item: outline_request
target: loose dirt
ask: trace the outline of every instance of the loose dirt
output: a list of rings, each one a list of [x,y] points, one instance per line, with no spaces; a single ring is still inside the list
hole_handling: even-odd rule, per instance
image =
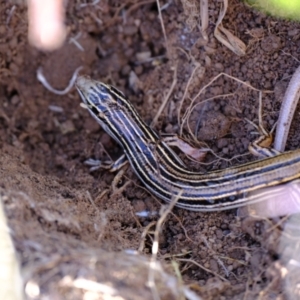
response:
[[[154,127],[158,132],[179,133],[178,109],[181,104],[180,122],[192,99],[204,85],[222,72],[263,90],[263,124],[269,131],[277,120],[283,95],[292,74],[299,65],[300,53],[300,27],[298,23],[269,17],[237,0],[229,1],[229,7],[223,25],[248,45],[246,56],[237,56],[216,40],[213,33],[221,2],[209,1],[209,17],[208,42],[201,37],[198,14],[186,16],[181,1],[168,1],[162,13],[167,40],[163,36],[156,3],[152,1],[101,1],[95,5],[81,6],[79,1],[68,1],[66,20],[69,32],[67,41],[61,49],[51,53],[42,53],[27,44],[27,6],[19,2],[0,0],[0,190],[13,239],[20,261],[25,283],[34,282],[40,287],[40,295],[35,298],[27,293],[27,299],[88,299],[87,290],[75,287],[74,280],[79,277],[109,284],[119,290],[125,299],[152,299],[153,295],[147,286],[147,271],[120,263],[130,259],[124,253],[125,249],[139,250],[148,257],[153,243],[153,231],[162,204],[145,190],[129,167],[117,185],[120,189],[126,183],[126,188],[113,194],[111,186],[116,174],[101,170],[90,173],[84,162],[88,158],[105,159],[109,156],[116,160],[123,151],[98,125],[80,105],[80,100],[75,88],[65,96],[58,96],[45,89],[37,80],[36,71],[40,68],[50,84],[57,89],[65,88],[77,67],[83,66],[81,73],[114,85],[126,94],[146,122],[150,124],[172,84],[175,68],[177,68],[177,82],[167,105]],[[160,232],[158,259],[169,273],[179,276],[171,266],[171,261],[176,262],[183,282],[205,299],[295,299],[297,278],[288,266],[289,258],[299,245],[291,237],[300,236],[293,218],[262,219],[251,217],[238,218],[235,210],[212,213],[191,212],[175,208],[165,221]],[[245,117],[257,123],[258,93],[226,76],[221,76],[200,96],[188,122],[183,124],[183,137],[191,139],[189,128],[198,138],[197,144],[203,141],[217,156],[209,154],[201,165],[179,154],[192,169],[205,172],[243,163],[255,159],[247,151],[248,143],[256,137],[254,128],[246,122]],[[297,110],[288,142],[288,149],[300,148],[300,133],[299,128],[300,114]],[[162,285],[161,299],[179,298],[168,291],[166,285]],[[140,218],[136,213],[149,210],[150,216]],[[150,230],[141,246],[147,226]],[[94,290],[94,299],[102,298]],[[81,48],[69,39],[74,37]],[[294,228],[288,234],[285,228]],[[139,276],[146,281],[138,281]]]

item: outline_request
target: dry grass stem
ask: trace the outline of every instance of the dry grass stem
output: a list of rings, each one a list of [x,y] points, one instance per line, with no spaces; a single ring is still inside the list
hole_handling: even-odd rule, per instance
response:
[[[196,62],[195,61],[195,66],[190,76],[184,91],[184,93],[181,100],[179,104],[177,116],[178,126],[180,126],[180,120],[181,112],[184,100],[188,91],[190,85],[195,74],[198,69],[199,68],[201,67],[200,63]]]
[[[228,280],[222,276],[208,269],[194,260],[192,259],[187,259],[181,258],[176,260],[179,261],[191,263],[197,266],[207,272],[214,275],[215,276],[221,279],[222,280],[227,282]]]
[[[149,232],[150,228],[156,224],[156,221],[153,221],[149,223],[144,229],[142,233],[141,238],[140,244],[138,250],[139,254],[140,253],[143,251],[145,244],[145,239],[147,235]]]
[[[201,28],[201,32],[204,39],[208,41],[207,29],[208,27],[208,15],[209,17],[208,10],[208,0],[200,0],[200,10]]]
[[[170,54],[169,45],[168,47],[168,42],[167,38],[164,24],[163,19],[161,12],[161,8],[159,0],[156,0],[157,4],[158,12],[162,30],[165,42],[165,46],[167,51],[168,57],[171,58]]]
[[[233,76],[227,74],[223,72],[221,72],[211,80],[210,81],[210,82],[200,89],[200,91],[193,97],[189,106],[186,111],[184,117],[183,115],[183,120],[181,125],[180,128],[180,135],[182,135],[183,129],[183,127],[185,123],[189,119],[192,112],[192,109],[197,98],[214,82],[219,78],[222,76],[224,76],[234,80],[235,81],[255,91],[260,92],[269,92],[267,91],[262,91],[259,89],[254,88],[253,86],[248,83],[241,80]]]
[[[154,278],[156,266],[157,264],[157,257],[159,246],[159,234],[161,230],[162,226],[163,223],[168,215],[176,204],[182,193],[181,191],[177,196],[173,198],[171,202],[167,205],[161,216],[157,222],[156,228],[154,234],[154,239],[152,247],[152,256],[151,256],[149,272],[148,279],[148,283],[153,295],[154,300],[159,300]]]
[[[239,56],[241,56],[245,55],[246,51],[246,46],[240,39],[235,36],[229,31],[223,27],[222,22],[223,19],[226,13],[228,6],[228,0],[223,0],[224,4],[221,8],[220,12],[215,28],[214,32],[214,36],[224,45],[232,51]]]
[[[151,124],[151,127],[153,127],[155,126],[158,119],[161,114],[166,106],[169,99],[177,83],[177,68],[178,70],[177,63],[174,68],[173,79],[173,81],[171,86],[160,107],[153,120]]]

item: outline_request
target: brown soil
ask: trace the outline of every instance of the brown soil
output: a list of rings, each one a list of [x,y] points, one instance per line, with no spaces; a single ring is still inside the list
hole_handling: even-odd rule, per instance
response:
[[[167,106],[155,127],[159,132],[178,133],[177,111],[189,79],[197,63],[201,65],[193,77],[183,104],[181,116],[201,87],[223,72],[249,83],[255,88],[275,92],[263,94],[263,103],[265,128],[271,129],[277,119],[282,97],[292,74],[299,65],[300,50],[300,24],[266,16],[236,0],[231,0],[223,25],[248,45],[247,55],[239,57],[219,43],[212,34],[219,12],[219,1],[209,1],[209,14],[208,43],[201,36],[197,20],[185,15],[181,1],[171,1],[162,12],[167,39],[167,44],[164,39],[155,1],[101,1],[95,6],[80,7],[80,1],[68,1],[67,22],[70,38],[80,34],[77,40],[84,52],[68,40],[61,49],[52,53],[41,53],[27,44],[27,9],[25,5],[10,1],[1,0],[0,50],[0,189],[13,238],[21,263],[25,282],[34,281],[40,286],[40,298],[48,296],[52,299],[83,299],[86,292],[67,283],[79,277],[114,285],[125,299],[153,299],[149,288],[133,278],[143,277],[144,272],[133,267],[125,272],[122,266],[114,264],[114,259],[126,260],[123,250],[138,250],[142,234],[151,222],[157,221],[161,203],[146,192],[129,167],[118,186],[129,183],[124,190],[113,194],[111,188],[115,175],[102,170],[91,173],[83,162],[89,158],[101,159],[110,155],[114,160],[123,152],[80,105],[80,99],[75,89],[65,96],[58,96],[48,91],[37,81],[36,73],[39,66],[52,87],[59,89],[66,87],[75,69],[80,66],[84,67],[81,73],[112,84],[125,92],[146,122],[151,123],[173,81],[174,68],[177,67],[177,83]],[[285,275],[284,281],[282,271],[289,260],[282,253],[293,252],[286,246],[282,246],[283,230],[288,219],[265,220],[249,217],[241,219],[236,216],[236,210],[216,213],[191,212],[175,208],[167,218],[160,233],[158,259],[168,266],[172,260],[177,262],[183,281],[205,299],[287,299],[295,294],[293,276]],[[230,160],[234,156],[247,153],[248,144],[255,136],[251,134],[254,130],[244,118],[257,122],[258,93],[222,75],[196,102],[232,92],[232,96],[221,96],[196,107],[188,123],[193,132],[200,117],[198,139],[206,142],[210,148],[222,158],[217,160],[214,155],[207,155],[205,164],[196,164],[183,157],[192,168],[204,171],[236,165],[253,159],[250,154]],[[287,148],[298,148],[300,139],[299,122],[300,114],[296,113]],[[141,252],[149,256],[154,239],[150,231]],[[145,210],[153,213],[150,217],[140,217],[135,214]],[[166,290],[159,296],[163,299],[172,299],[171,294]],[[138,79],[131,85],[129,80],[132,70]],[[185,124],[183,136],[188,136],[188,128]],[[102,277],[106,273],[115,275],[107,278]],[[169,267],[169,271],[175,274],[175,270]],[[27,294],[28,299],[35,298]]]

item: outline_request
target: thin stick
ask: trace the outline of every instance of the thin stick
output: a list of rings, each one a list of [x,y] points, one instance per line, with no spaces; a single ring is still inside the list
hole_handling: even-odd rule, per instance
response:
[[[190,76],[186,86],[185,89],[184,94],[179,104],[178,112],[177,116],[178,126],[180,126],[180,117],[181,111],[183,104],[185,98],[189,87],[196,71],[201,65],[200,64],[196,62],[195,67],[192,72],[191,76]]]
[[[139,7],[139,6],[149,4],[155,2],[155,0],[147,0],[143,1],[137,1],[137,3],[130,6],[126,12],[125,11],[126,17],[133,11]]]
[[[174,196],[172,200],[166,208],[157,222],[156,228],[154,234],[154,241],[152,247],[152,254],[151,258],[150,263],[148,278],[148,284],[152,292],[153,298],[153,299],[157,300],[161,299],[160,298],[157,291],[154,279],[155,270],[157,269],[157,255],[159,247],[159,234],[161,230],[162,225],[168,215],[176,204],[182,193],[182,191],[181,190],[175,198]]]
[[[144,229],[142,233],[141,240],[138,248],[138,252],[141,253],[142,253],[143,250],[145,245],[145,239],[151,227],[155,225],[156,223],[156,221],[153,221],[149,223]]]
[[[208,40],[207,30],[208,26],[208,15],[209,17],[208,10],[208,0],[200,0],[200,10],[201,28],[201,32],[203,37],[207,42]]]
[[[9,24],[12,18],[14,12],[16,8],[16,5],[13,5],[9,13],[6,21],[6,25],[9,26]]]
[[[67,87],[63,90],[57,90],[52,87],[48,82],[44,76],[42,72],[42,68],[40,67],[37,71],[37,80],[41,82],[43,86],[51,92],[58,95],[64,95],[68,93],[72,88],[76,80],[77,76],[79,72],[83,67],[81,66],[77,68],[73,74],[71,79]]]
[[[223,0],[224,5],[221,8],[214,32],[214,36],[223,44],[232,51],[239,56],[241,56],[245,55],[247,46],[238,38],[232,34],[229,30],[225,29],[222,25],[222,21],[225,16],[228,6],[228,0]]]
[[[80,4],[80,6],[78,7],[82,8],[88,6],[95,6],[101,1],[99,0],[95,0],[91,3],[84,3]]]
[[[164,98],[163,103],[162,103],[151,124],[151,127],[154,127],[158,119],[165,107],[177,83],[177,68],[178,70],[177,63],[174,68],[173,81],[171,86],[166,97]]]
[[[82,34],[82,32],[80,32],[77,34],[75,35],[77,36],[71,37],[70,36],[69,43],[73,43],[79,50],[83,52],[85,51],[81,44],[78,41],[79,37],[80,38]]]
[[[289,131],[294,114],[297,105],[299,100],[300,94],[300,65],[296,70],[291,79],[282,101],[281,107],[278,120],[275,138],[274,145],[274,149],[280,151],[284,151]]]
[[[179,260],[177,261],[189,262],[194,264],[200,268],[206,271],[207,272],[212,274],[224,281],[228,282],[228,280],[222,276],[206,268],[194,260],[190,259],[185,259],[181,258],[176,260]]]
[[[180,127],[180,136],[182,136],[183,128],[184,123],[188,120],[191,114],[191,107],[193,107],[194,103],[198,97],[202,94],[207,87],[208,87],[215,81],[220,77],[224,75],[224,76],[234,80],[248,87],[253,90],[260,92],[261,90],[255,88],[251,85],[237,78],[223,72],[221,72],[210,81],[210,82],[200,89],[200,90],[193,98],[183,118],[183,121]],[[267,91],[262,91],[265,92],[269,92]]]
[[[158,9],[159,17],[161,25],[164,38],[166,44],[166,48],[168,55],[169,58],[171,58],[170,56],[168,44],[166,33],[164,25],[162,16],[161,12],[161,8],[160,5],[159,0],[156,0]]]

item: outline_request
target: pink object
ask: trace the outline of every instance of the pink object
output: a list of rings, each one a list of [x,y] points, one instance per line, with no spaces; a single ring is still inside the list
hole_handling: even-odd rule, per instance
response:
[[[238,211],[238,215],[242,217],[248,215],[254,215],[264,217],[276,217],[298,213],[300,212],[300,180],[296,180],[289,183],[271,187],[261,189],[254,192],[252,192],[260,195],[260,201],[256,203],[248,205],[246,208],[240,208]]]
[[[28,9],[29,27],[28,36],[30,44],[33,46],[43,50],[54,50],[60,47],[63,43],[65,39],[67,32],[66,28],[64,24],[64,18],[65,12],[63,0],[28,0]]]

